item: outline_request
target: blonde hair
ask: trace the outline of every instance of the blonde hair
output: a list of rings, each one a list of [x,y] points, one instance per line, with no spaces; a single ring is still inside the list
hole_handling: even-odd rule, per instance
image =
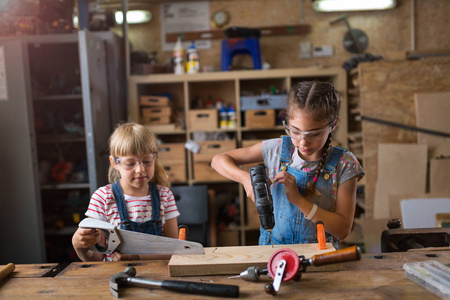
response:
[[[123,123],[118,125],[110,137],[109,142],[110,155],[113,157],[128,156],[126,155],[144,156],[149,154],[158,152],[158,144],[156,138],[152,132],[146,127],[136,123],[131,122],[129,123]],[[170,187],[170,183],[167,175],[164,169],[156,158],[154,175],[151,181],[155,184]],[[108,175],[109,182],[112,183],[120,179],[120,173],[110,164]]]

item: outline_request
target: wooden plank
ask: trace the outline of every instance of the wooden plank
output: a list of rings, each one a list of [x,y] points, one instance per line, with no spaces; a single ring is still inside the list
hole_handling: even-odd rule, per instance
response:
[[[183,41],[203,40],[218,39],[225,39],[224,30],[209,30],[207,31],[188,32],[170,33],[166,34],[166,42],[176,42],[178,37],[181,36]],[[285,26],[276,26],[253,28],[261,30],[261,36],[291,35],[296,34],[307,34],[310,30],[310,25],[287,25]]]
[[[399,194],[393,193],[395,194],[390,194],[388,195],[389,201],[389,207],[390,211],[389,215],[389,219],[400,219],[402,223],[402,220],[400,203],[402,200],[409,199],[416,199],[439,198],[443,198],[448,197],[448,194],[446,195],[442,193],[422,193],[424,194],[418,193],[413,193]]]
[[[450,173],[450,158],[445,159],[432,159],[430,162],[430,193],[436,193],[445,195],[450,198],[450,187],[449,183]]]
[[[449,133],[450,135],[450,118],[448,118],[448,113],[450,110],[450,92],[435,92],[431,93],[415,93],[416,121],[417,127],[429,129]],[[427,144],[429,148],[429,156],[430,158],[442,155],[450,155],[450,138],[441,137],[418,132],[418,144]]]
[[[373,117],[412,126],[416,126],[414,103],[414,94],[427,92],[448,91],[450,84],[450,58],[427,58],[413,61],[409,60],[393,62],[383,60],[358,64],[361,87],[361,104],[362,114]],[[367,218],[373,218],[373,212],[374,198],[378,174],[377,165],[379,143],[417,143],[417,133],[415,132],[364,121],[362,125],[364,157],[364,168],[366,172],[366,184],[365,188],[366,208],[365,214]]]
[[[310,244],[303,244],[264,246],[250,246],[228,247],[213,247],[205,248],[205,255],[173,255],[169,262],[169,272],[171,276],[187,276],[208,275],[231,274],[238,274],[251,266],[258,266],[264,268],[266,267],[271,255],[278,249],[289,248],[293,250],[298,254],[309,258],[316,254],[320,254],[335,251],[331,243],[327,243],[327,250],[319,250],[317,242]]]
[[[426,193],[427,172],[427,146],[414,144],[379,144],[378,153],[378,180],[376,185],[376,189],[374,205],[374,219],[389,218],[389,200],[388,195],[394,193]]]

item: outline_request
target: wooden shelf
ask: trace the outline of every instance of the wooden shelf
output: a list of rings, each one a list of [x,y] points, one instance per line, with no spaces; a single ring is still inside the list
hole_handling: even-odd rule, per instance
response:
[[[43,96],[33,97],[34,101],[57,101],[76,100],[82,100],[82,95],[80,94],[72,94],[68,95],[57,95]]]
[[[51,190],[74,189],[89,189],[89,183],[51,183],[49,184],[45,184],[41,185],[41,189],[44,190]]]
[[[312,80],[325,81],[333,84],[340,93],[342,98],[340,121],[333,137],[334,142],[346,147],[348,146],[347,73],[340,67],[321,68],[317,67],[303,68],[235,71],[177,75],[171,74],[131,75],[128,81],[128,114],[131,121],[140,120],[140,109],[139,100],[141,96],[172,94],[170,104],[172,111],[182,111],[185,117],[186,130],[177,132],[156,132],[165,144],[175,134],[179,134],[177,143],[185,142],[194,138],[194,131],[190,123],[190,112],[195,108],[199,108],[193,100],[197,98],[204,100],[220,98],[226,106],[232,105],[236,111],[237,127],[232,129],[220,129],[218,123],[216,128],[205,126],[204,132],[213,133],[224,133],[236,141],[236,145],[241,145],[243,141],[249,140],[256,141],[277,137],[284,133],[284,127],[280,125],[270,126],[266,128],[250,128],[245,125],[245,114],[241,110],[241,95],[259,95],[262,90],[270,91],[271,85],[283,93],[288,93],[293,85],[302,80]],[[245,204],[246,198],[239,185],[233,188],[239,198],[240,224],[233,230],[240,233],[239,244],[246,245],[245,231],[254,230],[245,224],[246,216]],[[186,164],[187,184],[192,185],[196,184],[225,185],[234,182],[227,180],[199,180],[195,178],[193,154],[188,151],[186,157]],[[277,124],[275,119],[273,124]]]

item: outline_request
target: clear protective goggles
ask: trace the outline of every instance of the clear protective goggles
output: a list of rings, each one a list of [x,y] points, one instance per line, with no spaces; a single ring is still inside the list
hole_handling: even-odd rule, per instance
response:
[[[285,119],[284,121],[283,119],[282,123],[284,127],[287,134],[293,139],[299,141],[302,139],[304,139],[309,142],[312,142],[321,140],[331,132],[335,122],[334,123],[322,129],[315,130],[309,131],[301,131],[293,129],[286,125]]]
[[[146,156],[141,160],[137,160],[133,158],[121,157],[123,158],[114,157],[114,159],[115,163],[125,170],[132,170],[136,169],[139,164],[145,169],[151,167],[155,162],[158,156],[158,152],[156,152]]]

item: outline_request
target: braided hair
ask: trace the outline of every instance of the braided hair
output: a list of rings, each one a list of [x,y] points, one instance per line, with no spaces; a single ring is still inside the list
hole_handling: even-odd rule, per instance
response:
[[[341,97],[338,91],[329,83],[312,81],[303,81],[294,85],[291,90],[288,98],[287,109],[287,118],[289,119],[296,111],[301,110],[310,117],[320,122],[323,122],[334,126],[338,118],[341,105]],[[330,132],[328,136],[327,140],[322,149],[321,158],[318,166],[315,172],[315,176],[313,181],[308,183],[303,197],[310,198],[315,194],[317,180],[324,167],[328,153],[330,149],[333,132]]]

